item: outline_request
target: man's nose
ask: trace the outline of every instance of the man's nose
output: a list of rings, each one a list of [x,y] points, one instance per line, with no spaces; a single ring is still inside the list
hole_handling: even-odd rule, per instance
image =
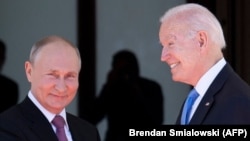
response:
[[[169,57],[169,51],[167,47],[164,47],[162,48],[161,61],[165,62]]]
[[[64,80],[62,79],[58,79],[56,86],[56,89],[60,92],[64,92],[66,89],[66,85]]]

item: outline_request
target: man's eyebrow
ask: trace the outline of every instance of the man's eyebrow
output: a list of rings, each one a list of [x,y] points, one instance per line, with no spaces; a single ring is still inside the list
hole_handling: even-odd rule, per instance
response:
[[[164,39],[168,39],[167,40],[171,39],[176,40],[176,36],[172,34],[169,34],[165,36],[164,35]]]

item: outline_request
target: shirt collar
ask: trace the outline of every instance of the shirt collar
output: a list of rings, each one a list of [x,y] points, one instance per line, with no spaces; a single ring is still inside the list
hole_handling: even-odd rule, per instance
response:
[[[203,96],[215,78],[226,64],[226,62],[224,58],[222,58],[204,74],[198,82],[196,86],[195,87],[196,91],[202,96]]]
[[[51,124],[51,122],[55,116],[56,114],[50,112],[41,105],[34,96],[31,92],[30,90],[28,93],[28,96],[30,99],[43,114],[47,119]],[[66,116],[66,112],[65,108],[64,108],[59,115],[61,115],[64,119],[66,123],[66,127],[68,128],[68,124],[66,118],[67,120]]]

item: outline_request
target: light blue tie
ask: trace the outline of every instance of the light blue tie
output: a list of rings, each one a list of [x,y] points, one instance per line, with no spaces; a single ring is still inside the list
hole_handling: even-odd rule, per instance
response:
[[[185,103],[182,113],[181,121],[181,125],[185,125],[189,123],[189,120],[190,114],[193,104],[199,95],[196,91],[195,89],[192,89],[189,94],[185,102]]]

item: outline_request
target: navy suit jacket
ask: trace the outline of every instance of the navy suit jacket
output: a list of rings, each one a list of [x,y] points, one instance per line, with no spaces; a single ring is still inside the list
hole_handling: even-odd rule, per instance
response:
[[[226,64],[219,74],[217,76],[208,89],[200,103],[197,108],[189,124],[200,125],[231,125],[250,124],[250,86],[239,77],[234,71],[229,64]],[[176,124],[180,124],[181,111],[177,119]]]
[[[55,132],[54,132],[50,123],[42,113],[32,102],[27,96],[24,101],[21,103],[0,114],[0,140],[3,141],[58,141]],[[67,113],[67,120],[72,137],[74,141],[99,141],[100,139],[97,129],[95,127],[84,120],[75,116],[71,114]]]

